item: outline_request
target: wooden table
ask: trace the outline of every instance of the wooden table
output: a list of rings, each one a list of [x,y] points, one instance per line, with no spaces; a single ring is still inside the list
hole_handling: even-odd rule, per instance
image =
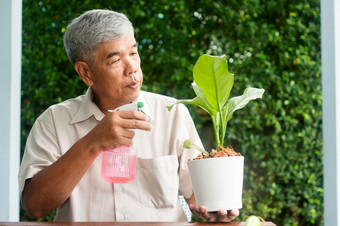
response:
[[[241,222],[219,223],[206,223],[196,222],[192,223],[188,222],[0,222],[0,226],[35,226],[50,225],[71,226],[75,225],[76,226],[88,226],[92,225],[97,226],[103,226],[101,225],[108,226],[110,225],[115,226],[207,226],[211,225],[218,226],[244,226],[246,222]],[[275,224],[271,222],[265,222],[264,226],[275,226]]]

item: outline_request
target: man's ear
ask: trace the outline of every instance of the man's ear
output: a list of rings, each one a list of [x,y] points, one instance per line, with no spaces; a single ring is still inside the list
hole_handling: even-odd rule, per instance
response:
[[[91,86],[93,83],[93,81],[91,75],[90,69],[87,63],[83,61],[77,61],[74,66],[75,68],[75,69],[80,77],[87,86]]]

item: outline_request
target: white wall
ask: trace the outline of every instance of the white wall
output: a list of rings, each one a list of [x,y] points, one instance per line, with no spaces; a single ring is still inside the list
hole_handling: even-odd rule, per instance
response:
[[[0,187],[0,221],[19,221],[19,194],[17,176],[20,158],[20,106],[21,72],[21,34],[22,0],[1,0],[0,5],[0,91],[0,143],[0,176],[1,180]]]
[[[339,194],[340,173],[339,169],[340,163],[340,12],[340,0],[321,0],[321,22],[322,56],[322,77],[323,99],[323,129],[324,159],[323,163],[324,167],[324,200],[325,226],[333,226],[340,225],[340,201]]]

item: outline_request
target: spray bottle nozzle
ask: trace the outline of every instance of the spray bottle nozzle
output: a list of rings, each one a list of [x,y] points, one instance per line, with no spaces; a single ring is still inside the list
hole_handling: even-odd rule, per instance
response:
[[[142,102],[138,102],[137,105],[138,111],[139,109],[140,108],[144,107],[144,103]]]
[[[135,102],[137,103],[132,103],[124,105],[113,110],[108,110],[109,112],[113,112],[119,110],[121,111],[132,110],[140,111],[140,108],[144,107],[144,103],[142,102]]]

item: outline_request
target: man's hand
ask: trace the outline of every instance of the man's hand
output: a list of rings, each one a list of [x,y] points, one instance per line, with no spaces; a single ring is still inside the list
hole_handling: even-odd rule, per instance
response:
[[[97,144],[95,148],[97,150],[105,150],[115,148],[123,145],[132,146],[133,140],[135,134],[134,129],[137,129],[149,131],[151,130],[151,126],[148,121],[148,117],[143,113],[138,111],[134,111],[117,111],[110,113],[106,114],[104,118],[92,129],[86,137],[87,140],[93,142],[92,144]]]
[[[198,209],[196,206],[196,201],[195,196],[193,193],[190,199],[186,199],[186,203],[187,202],[192,213],[193,214],[197,217],[201,219],[207,220],[209,222],[229,222],[235,219],[239,214],[239,210],[237,209],[228,211],[224,209],[220,209],[219,211],[212,212],[208,212],[205,206],[200,206]]]
[[[220,209],[219,211],[215,212],[208,212],[205,206],[201,206],[198,208],[195,207],[194,204],[190,204],[189,207],[192,213],[199,218],[206,220],[209,222],[229,222],[235,219],[239,214],[239,210],[233,210],[227,211],[224,209]]]

